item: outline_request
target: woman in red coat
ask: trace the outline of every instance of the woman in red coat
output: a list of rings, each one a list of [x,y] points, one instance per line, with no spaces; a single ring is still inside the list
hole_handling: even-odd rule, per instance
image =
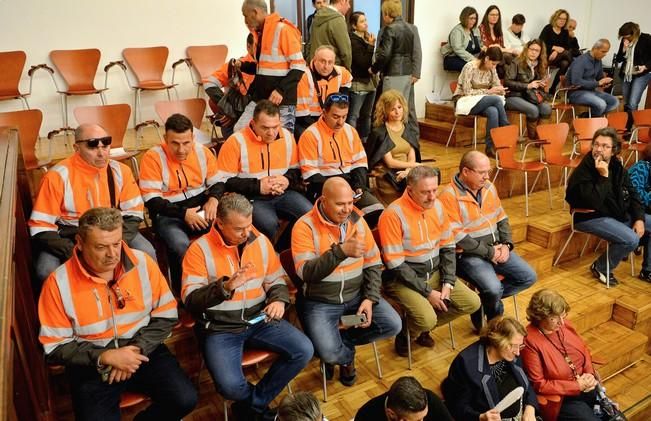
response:
[[[600,420],[598,416],[594,415],[593,407],[596,402],[595,388],[598,383],[589,350],[579,335],[566,318],[570,308],[565,299],[555,291],[543,288],[533,295],[527,309],[527,317],[530,323],[527,327],[527,334],[524,341],[525,347],[521,352],[523,366],[535,390],[538,395],[559,395],[562,399],[557,420]],[[555,419],[552,414],[549,419]]]

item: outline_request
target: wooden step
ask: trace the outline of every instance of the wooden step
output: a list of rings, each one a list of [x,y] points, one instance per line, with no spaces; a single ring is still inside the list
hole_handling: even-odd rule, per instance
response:
[[[642,358],[633,366],[612,377],[604,382],[607,395],[616,402],[618,403],[629,421],[647,421],[651,419],[651,382],[648,380],[651,372],[651,358],[647,355]]]
[[[443,145],[447,143],[448,138],[452,129],[453,123],[449,122],[444,122],[426,119],[419,119],[420,138]],[[469,128],[461,125],[457,125],[450,141],[449,147],[472,145],[473,137],[473,133],[472,126]]]
[[[651,293],[640,293],[633,295],[625,295],[617,298],[613,310],[613,319],[627,328],[632,329],[645,335],[651,339]],[[647,353],[651,354],[651,340],[647,344]]]
[[[549,272],[552,266],[553,250],[546,249],[535,244],[526,241],[517,245],[516,250],[521,257],[535,270],[538,275]]]
[[[648,339],[646,335],[628,328],[612,320],[599,325],[583,333],[582,335],[595,359],[605,360],[607,363],[597,368],[602,378],[607,378],[620,370],[629,366],[642,358],[645,354]]]

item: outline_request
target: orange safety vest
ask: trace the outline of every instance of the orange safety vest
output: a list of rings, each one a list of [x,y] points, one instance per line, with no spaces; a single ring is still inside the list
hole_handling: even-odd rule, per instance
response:
[[[71,341],[90,342],[99,347],[106,347],[110,341],[133,338],[140,329],[148,325],[151,318],[178,318],[176,301],[155,261],[143,252],[130,249],[123,241],[122,246],[122,258],[116,273],[117,284],[125,300],[125,308],[119,309],[116,303],[116,293],[109,288],[106,280],[92,275],[86,270],[80,259],[78,246],[74,249],[72,257],[52,273],[45,281],[38,304],[39,319],[41,324],[39,338],[44,347],[46,354],[50,354],[58,347]]]
[[[28,223],[31,237],[46,231],[58,231],[58,225],[77,226],[80,216],[89,209],[96,207],[115,207],[121,210],[123,216],[132,216],[144,219],[144,203],[131,171],[126,165],[110,159],[107,167],[101,168],[94,167],[83,160],[79,153],[75,153],[49,170],[42,179],[37,197]],[[115,189],[115,197],[111,200],[108,182],[108,168],[112,171],[113,181]]]
[[[204,85],[204,89],[212,87],[217,87],[223,90],[229,86],[228,66],[229,62],[227,61],[210,75],[207,82]],[[242,83],[240,86],[240,94],[246,95],[250,86],[254,79],[255,75],[245,73],[241,71],[242,79]],[[245,62],[255,62],[255,60],[252,56],[248,55],[239,58],[240,61]]]
[[[253,228],[240,257],[237,245],[230,245],[226,244],[217,229],[213,227],[209,232],[191,244],[183,261],[182,290],[182,298],[184,302],[196,290],[224,277],[230,277],[239,269],[249,263],[253,264],[251,280],[233,291],[231,297],[214,306],[205,309],[204,314],[210,315],[207,320],[215,320],[233,323],[242,322],[247,319],[250,315],[259,313],[264,306],[268,291],[273,287],[280,285],[286,287],[285,279],[286,275],[269,239]]]
[[[322,112],[321,104],[325,102],[326,98],[330,94],[339,92],[342,87],[350,88],[352,85],[352,75],[347,69],[341,66],[335,65],[333,72],[329,75],[327,79],[321,79],[317,80],[317,86],[315,86],[313,75],[316,75],[316,70],[311,66],[305,71],[297,86],[297,94],[296,117],[309,116],[320,116]]]
[[[157,197],[163,198],[171,202],[179,202],[198,195],[217,182],[217,170],[216,159],[209,149],[195,141],[193,146],[193,150],[185,161],[180,162],[175,159],[165,143],[150,149],[143,156],[140,167],[140,186],[145,202]]]
[[[325,122],[322,116],[317,122],[313,124],[301,135],[298,145],[298,153],[302,176],[305,181],[317,173],[327,177],[346,174],[359,167],[367,168],[367,157],[362,143],[356,130],[346,123],[342,129],[335,133]]]
[[[393,269],[405,262],[419,264],[430,262],[430,267],[435,268],[439,266],[439,253],[441,248],[449,248],[454,249],[455,243],[445,209],[440,201],[436,200],[433,209],[424,209],[412,199],[409,193],[405,191],[402,196],[390,204],[380,217],[378,225],[384,262],[388,269]]]
[[[231,135],[221,147],[217,161],[218,170],[217,175],[218,182],[224,182],[233,177],[261,179],[266,176],[283,175],[290,169],[298,168],[298,158],[296,144],[292,134],[286,128],[281,128],[278,139],[269,144],[263,143],[248,124],[247,126]]]
[[[340,239],[340,226],[326,220],[319,210],[320,198],[315,204],[311,211],[304,215],[297,221],[292,230],[291,241],[291,249],[297,275],[305,281],[303,287],[305,296],[330,303],[343,303],[359,295],[364,281],[363,269],[382,264],[379,250],[374,240],[373,235],[359,210],[354,209],[347,221],[344,239]],[[306,263],[331,250],[333,244],[341,244],[359,232],[363,235],[366,245],[364,256],[357,258],[348,257],[342,262],[327,276],[315,282],[303,278],[303,270]]]
[[[294,69],[303,71],[305,68],[305,61],[302,54],[301,39],[301,35],[300,31],[293,23],[276,13],[272,13],[265,18],[262,38],[260,41],[258,31],[253,31],[255,49],[261,42],[256,73],[260,75],[273,76],[284,76]]]
[[[482,190],[482,202],[480,206],[470,193],[457,183],[456,176],[449,185],[443,187],[439,195],[439,199],[443,204],[449,219],[456,243],[460,241],[467,235],[478,240],[492,237],[493,241],[499,238],[497,231],[497,223],[508,218],[502,206],[495,187],[492,183],[488,182]]]

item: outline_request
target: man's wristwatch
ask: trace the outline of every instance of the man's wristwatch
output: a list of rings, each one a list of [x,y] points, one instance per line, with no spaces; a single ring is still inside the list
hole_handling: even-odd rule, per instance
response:
[[[101,356],[98,356],[96,363],[96,368],[97,372],[101,375],[102,381],[106,382],[112,369],[112,366],[108,365],[104,365],[100,363]]]

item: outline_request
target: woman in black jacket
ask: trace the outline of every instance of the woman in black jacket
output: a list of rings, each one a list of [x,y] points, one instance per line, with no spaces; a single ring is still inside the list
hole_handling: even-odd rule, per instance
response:
[[[560,76],[564,76],[572,61],[572,57],[569,32],[566,28],[570,15],[565,9],[559,9],[550,17],[550,23],[545,26],[541,32],[539,37],[545,44],[549,66],[558,66],[558,71],[551,86],[551,92],[555,92],[557,85],[560,80]]]
[[[371,119],[372,107],[374,102],[376,89],[376,84],[369,70],[371,66],[373,57],[374,50],[375,38],[373,34],[368,32],[368,25],[366,17],[363,12],[357,11],[352,13],[349,20],[351,29],[350,34],[351,45],[353,53],[351,71],[353,78],[351,90],[350,106],[347,123],[356,128],[361,139],[365,143],[371,129]]]
[[[618,52],[615,59],[618,62],[623,62],[621,69],[621,75],[623,79],[623,94],[625,102],[624,108],[629,114],[627,129],[630,130],[633,124],[632,111],[637,110],[642,96],[651,78],[651,35],[645,33],[641,33],[639,25],[633,22],[627,22],[620,27],[618,36],[621,40]]]

